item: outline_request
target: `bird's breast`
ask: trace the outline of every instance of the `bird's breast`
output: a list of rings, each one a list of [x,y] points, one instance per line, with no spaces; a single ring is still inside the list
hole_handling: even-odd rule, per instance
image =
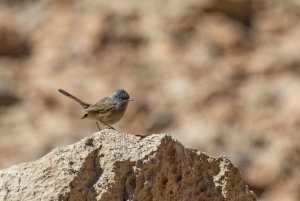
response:
[[[112,125],[116,123],[123,117],[127,107],[128,103],[124,103],[124,104],[118,107],[116,107],[116,109],[103,113],[98,113],[96,117],[96,119],[101,121],[107,124]]]

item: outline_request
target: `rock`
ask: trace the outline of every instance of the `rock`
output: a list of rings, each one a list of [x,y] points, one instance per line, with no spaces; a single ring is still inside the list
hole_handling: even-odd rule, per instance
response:
[[[24,35],[23,35],[16,30],[2,26],[0,26],[0,57],[6,56],[4,57],[19,58],[27,57],[31,54],[32,48],[28,38]]]
[[[164,134],[155,134],[145,137],[119,133],[112,130],[106,129],[76,143],[65,147],[55,149],[37,161],[19,164],[6,169],[0,170],[0,200],[23,200],[98,200],[159,200],[163,201],[172,200],[238,200],[249,201],[256,200],[254,193],[243,183],[239,170],[225,157],[213,158],[197,150],[187,148],[171,137]]]
[[[20,98],[17,96],[15,91],[12,86],[11,82],[8,81],[0,77],[0,107],[12,106],[20,101]]]
[[[253,0],[214,0],[216,1],[212,1],[210,6],[206,9],[206,11],[211,12],[217,12],[222,13],[242,22],[249,24],[250,21],[253,13]]]

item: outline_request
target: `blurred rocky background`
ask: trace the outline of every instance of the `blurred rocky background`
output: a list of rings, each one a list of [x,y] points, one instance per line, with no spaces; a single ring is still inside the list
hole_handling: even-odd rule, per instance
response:
[[[90,103],[94,103],[119,87],[124,87],[135,100],[129,106],[124,118],[114,127],[123,132],[141,134],[162,133],[171,133],[185,145],[202,150],[213,156],[227,155],[241,170],[245,181],[255,191],[260,201],[300,201],[300,1],[294,0],[279,1],[255,0],[177,0],[161,1],[115,0],[111,1],[95,0],[84,1],[60,0],[45,1],[27,0],[1,0],[0,6],[0,168],[5,168],[17,163],[33,160],[49,152],[52,148],[72,143],[97,130],[95,123],[87,120],[81,120],[81,109],[79,105],[58,93],[57,89],[62,88]]]

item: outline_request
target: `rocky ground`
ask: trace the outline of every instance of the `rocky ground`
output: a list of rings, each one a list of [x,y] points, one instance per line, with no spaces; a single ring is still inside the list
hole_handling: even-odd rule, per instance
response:
[[[3,169],[13,164],[37,159],[55,147],[65,145],[76,141],[97,130],[96,123],[80,119],[81,113],[80,107],[58,93],[56,88],[63,88],[83,99],[92,103],[119,87],[124,87],[136,101],[129,106],[125,117],[115,127],[122,132],[148,134],[158,132],[170,132],[184,144],[204,151],[213,156],[226,155],[241,170],[245,181],[256,193],[260,201],[278,200],[296,201],[300,199],[300,135],[298,131],[300,127],[300,41],[300,3],[295,0],[284,1],[248,0],[231,0],[139,1],[135,0],[125,1],[65,1],[5,0],[0,2],[0,165]]]

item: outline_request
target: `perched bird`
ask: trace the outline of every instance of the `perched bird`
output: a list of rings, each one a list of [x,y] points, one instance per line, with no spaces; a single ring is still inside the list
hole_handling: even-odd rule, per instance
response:
[[[110,125],[112,125],[118,122],[123,116],[126,110],[129,101],[133,101],[133,99],[130,99],[129,94],[123,89],[118,89],[110,95],[105,97],[93,105],[85,102],[74,96],[62,89],[58,89],[58,91],[62,93],[64,95],[74,100],[79,103],[84,110],[83,111],[83,115],[82,119],[87,118],[95,120],[97,125],[98,129],[101,130],[98,124],[98,122],[102,123],[110,128],[115,129]]]

